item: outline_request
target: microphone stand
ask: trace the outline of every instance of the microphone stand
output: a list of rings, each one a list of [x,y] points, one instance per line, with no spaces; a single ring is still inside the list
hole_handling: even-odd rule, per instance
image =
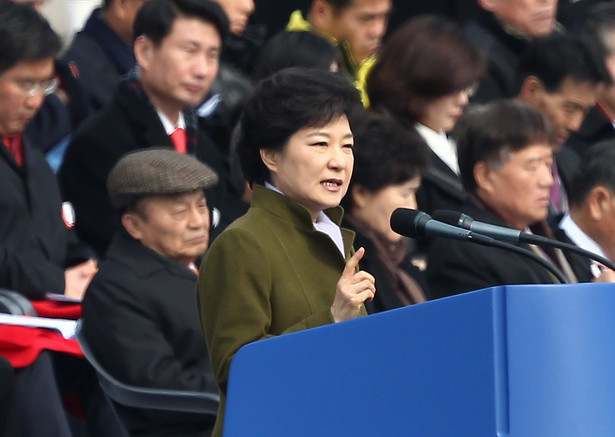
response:
[[[584,256],[600,263],[612,270],[615,270],[615,263],[604,257],[571,244],[526,233],[521,233],[519,237],[519,241],[527,243],[540,245],[543,246],[550,246],[561,249],[570,251]]]
[[[464,229],[469,231],[481,233],[492,238],[503,239],[507,241],[528,243],[543,246],[549,246],[573,252],[581,255],[598,262],[615,271],[615,263],[608,259],[599,255],[581,248],[575,245],[544,237],[494,225],[487,223],[477,222],[465,214],[457,211],[447,210],[439,210],[434,213],[435,220]],[[477,229],[471,229],[475,226],[479,226]]]
[[[392,214],[390,220],[391,227],[395,232],[408,237],[415,238],[429,235],[433,237],[439,237],[456,239],[499,248],[511,251],[523,256],[530,258],[547,270],[562,284],[566,284],[567,280],[560,270],[548,261],[529,250],[510,244],[498,241],[486,235],[436,220],[432,219],[431,216],[421,211],[403,208],[398,208]]]
[[[514,252],[527,257],[539,264],[551,273],[562,284],[567,284],[568,282],[562,272],[551,263],[529,250],[510,244],[501,242],[497,240],[472,232],[468,233],[468,241],[472,241],[478,244],[495,247]],[[482,238],[475,238],[477,237],[484,237]]]

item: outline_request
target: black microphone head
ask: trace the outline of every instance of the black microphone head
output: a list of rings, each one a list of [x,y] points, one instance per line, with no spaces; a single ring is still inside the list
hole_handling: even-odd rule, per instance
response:
[[[421,211],[404,208],[398,208],[391,214],[390,223],[392,230],[401,235],[412,238],[415,238],[423,236],[425,232],[425,223],[432,219],[429,215]]]
[[[433,214],[433,218],[438,221],[454,226],[469,230],[472,223],[473,219],[467,215],[456,211],[448,210],[436,210]]]

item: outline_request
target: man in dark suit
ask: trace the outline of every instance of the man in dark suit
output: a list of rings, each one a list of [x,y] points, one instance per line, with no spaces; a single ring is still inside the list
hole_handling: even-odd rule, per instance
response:
[[[96,8],[91,14],[81,31],[76,34],[69,47],[62,57],[62,61],[67,64],[77,77],[86,96],[88,107],[93,112],[99,111],[111,100],[114,91],[121,78],[126,75],[135,64],[135,60],[132,48],[133,34],[133,26],[136,15],[145,0],[105,0],[100,8]]]
[[[172,150],[148,149],[125,155],[111,171],[108,181],[110,200],[121,215],[122,228],[112,241],[105,261],[89,287],[83,303],[83,332],[103,367],[121,382],[146,387],[198,391],[218,391],[210,366],[205,340],[201,329],[196,306],[196,289],[197,277],[195,262],[207,249],[209,238],[209,213],[204,191],[216,183],[217,177],[213,171],[195,159]],[[131,435],[152,435],[201,436],[214,425],[202,415],[140,409],[116,406]]]
[[[41,106],[45,95],[52,94],[58,83],[53,77],[53,59],[61,46],[59,38],[37,12],[25,5],[19,5],[8,2],[0,7],[0,37],[3,42],[0,51],[0,167],[0,210],[0,243],[2,247],[1,260],[5,274],[0,275],[0,286],[18,291],[31,299],[43,299],[46,292],[64,293],[79,300],[96,268],[95,260],[86,261],[90,258],[88,251],[79,252],[72,243],[77,243],[71,230],[75,220],[70,207],[62,204],[56,178],[48,164],[24,131],[26,124],[34,117]]]
[[[477,91],[472,98],[473,102],[486,102],[502,98],[512,98],[516,93],[515,72],[520,58],[530,41],[550,34],[561,27],[555,20],[558,0],[533,1],[519,0],[477,0],[480,9],[476,19],[467,24],[466,32],[469,36],[484,53],[488,59],[487,72],[480,81]]]
[[[603,141],[615,139],[615,83],[599,88],[596,105],[590,110],[578,131],[572,134],[565,146],[575,152],[577,157],[581,157],[591,146]],[[615,80],[615,5],[611,2],[604,2],[589,8],[584,25],[585,29],[594,32],[606,52],[606,65],[613,80]]]
[[[615,171],[615,141],[611,141],[596,144],[582,162],[571,189],[571,204],[570,213],[565,215],[554,232],[559,239],[567,239],[579,247],[602,256],[611,260],[615,260]],[[605,281],[603,274],[612,280],[615,275],[613,271],[604,269],[599,264],[595,264],[591,273]]]
[[[26,135],[31,139],[34,146],[45,154],[52,153],[66,146],[67,140],[73,130],[84,118],[88,112],[85,102],[85,96],[78,82],[66,64],[57,58],[54,64],[55,69],[54,74],[59,80],[59,85],[54,92],[46,95],[41,107],[37,113],[27,125],[25,131]],[[4,0],[28,5],[42,15],[43,8],[47,0]],[[53,169],[57,169],[54,162]]]
[[[521,59],[517,71],[519,87],[518,99],[538,109],[547,117],[554,129],[555,139],[553,143],[555,158],[552,170],[554,181],[551,193],[550,216],[557,219],[568,210],[568,196],[571,180],[578,167],[578,157],[568,148],[563,146],[572,133],[578,131],[586,115],[595,104],[600,85],[611,83],[611,78],[605,65],[603,51],[598,47],[593,47],[584,39],[569,34],[556,34],[534,41],[530,45]]]
[[[47,292],[59,293],[71,298],[81,299],[90,280],[97,268],[97,263],[86,249],[77,247],[72,228],[74,218],[70,206],[62,203],[55,175],[24,129],[40,108],[46,95],[52,94],[57,84],[53,77],[54,58],[61,46],[60,40],[42,16],[28,5],[5,2],[0,6],[0,126],[0,267],[0,287],[13,289],[32,300],[43,300]],[[94,376],[84,360],[73,363],[54,361],[57,357],[49,351],[42,351],[33,357],[29,365],[15,369],[17,397],[16,406],[19,412],[21,423],[20,436],[70,436],[71,432],[61,400],[57,382],[69,384],[79,381],[77,393],[87,416],[88,432],[91,436],[118,435],[112,419],[105,415],[105,403],[96,405],[102,395],[97,385],[87,386],[88,382],[94,382]],[[66,374],[68,365],[72,366],[70,374]]]
[[[470,198],[462,207],[461,211],[476,220],[528,232],[534,232],[549,236],[545,221],[548,212],[550,188],[553,182],[550,169],[553,159],[548,122],[540,112],[524,104],[512,101],[499,101],[473,110],[460,119],[456,138],[458,147],[461,178]],[[542,266],[530,258],[498,248],[480,246],[463,241],[436,238],[430,248],[427,261],[427,275],[431,299],[498,285],[538,283],[557,283],[555,277]],[[542,258],[562,271],[569,282],[591,280],[589,272],[586,265],[576,265],[575,260],[565,258],[560,250],[543,250],[523,244],[518,244],[522,248],[536,252]]]
[[[171,148],[192,155],[214,167],[219,174],[222,170],[219,156],[214,146],[197,127],[196,117],[192,108],[203,100],[217,74],[222,41],[228,30],[228,21],[219,5],[208,0],[150,0],[140,10],[135,21],[134,34],[134,51],[138,66],[136,74],[121,82],[110,104],[82,125],[74,135],[66,153],[64,162],[59,175],[63,196],[72,202],[80,221],[76,228],[80,237],[94,247],[102,256],[119,224],[114,219],[114,211],[109,201],[105,184],[109,171],[122,155],[135,150],[156,146]],[[218,206],[213,193],[209,198],[214,207]]]

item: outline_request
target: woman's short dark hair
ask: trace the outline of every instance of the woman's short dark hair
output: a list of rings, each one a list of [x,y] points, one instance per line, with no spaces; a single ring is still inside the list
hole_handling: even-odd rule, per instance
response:
[[[31,5],[4,0],[0,4],[0,74],[10,69],[21,61],[37,61],[55,58],[61,49],[61,41],[59,37],[52,29],[48,22]]]
[[[160,45],[163,39],[170,34],[174,22],[179,16],[193,18],[197,18],[214,26],[220,35],[220,38],[224,40],[229,33],[229,22],[224,12],[219,4],[210,0],[150,0],[143,5],[137,14],[133,27],[134,39],[144,35],[156,45]]]
[[[247,102],[239,122],[238,152],[243,173],[248,183],[263,183],[269,180],[269,171],[261,159],[260,149],[283,150],[292,135],[303,128],[314,127],[321,127],[345,115],[352,127],[354,118],[363,110],[358,91],[348,81],[340,75],[326,71],[309,69],[292,68],[283,70],[260,82]]]
[[[367,91],[371,106],[375,108],[385,108],[407,125],[412,125],[421,118],[425,105],[430,101],[460,91],[473,85],[483,74],[485,67],[484,57],[469,40],[457,24],[443,17],[432,15],[423,15],[410,20],[392,34],[383,47],[375,64],[367,78]]]
[[[462,182],[468,192],[475,193],[477,186],[474,176],[474,167],[479,162],[486,162],[492,167],[497,168],[508,160],[511,154],[536,143],[553,144],[553,131],[547,118],[538,110],[526,104],[511,100],[503,100],[472,108],[460,118],[452,134],[457,144],[459,165]]]
[[[352,196],[352,186],[359,185],[374,193],[390,185],[401,184],[421,175],[427,167],[428,163],[427,145],[415,129],[407,129],[393,119],[382,114],[374,113],[367,113],[357,121],[353,127],[354,144],[354,169],[348,192],[342,201],[342,205],[347,211],[351,212],[355,205]]]
[[[313,68],[328,70],[334,62],[338,62],[338,51],[327,39],[312,32],[298,31],[282,31],[270,39],[262,49],[255,68],[254,79],[260,80],[286,68],[294,67]]]

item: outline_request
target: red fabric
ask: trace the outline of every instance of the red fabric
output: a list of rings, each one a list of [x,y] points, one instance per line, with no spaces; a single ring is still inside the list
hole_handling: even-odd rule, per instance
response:
[[[64,339],[60,333],[47,329],[7,325],[0,325],[0,355],[8,359],[15,368],[28,366],[36,359],[41,351],[47,349],[70,354],[79,357],[83,357],[80,347],[75,339]],[[82,308],[81,303],[68,303],[44,300],[31,302],[40,317],[45,317],[71,319],[80,319]]]
[[[43,317],[73,319],[78,319],[81,317],[82,307],[80,303],[71,303],[59,302],[47,300],[41,301],[30,301],[37,312],[38,316]]]
[[[24,367],[30,365],[38,356],[41,351],[47,349],[55,351],[67,353],[79,357],[83,357],[83,353],[75,339],[65,339],[58,333],[54,331],[46,329],[6,325],[0,325],[0,355],[4,357],[16,368]]]
[[[186,131],[182,128],[176,128],[170,136],[176,150],[180,153],[185,154],[187,149],[186,144]]]
[[[600,114],[604,116],[604,118],[611,122],[613,121],[611,119],[604,108],[598,103],[596,105],[596,109],[598,110]]]
[[[17,164],[21,167],[23,164],[23,152],[22,137],[21,133],[20,133],[12,137],[5,137],[3,138],[5,145],[8,149],[11,154],[14,158]]]

